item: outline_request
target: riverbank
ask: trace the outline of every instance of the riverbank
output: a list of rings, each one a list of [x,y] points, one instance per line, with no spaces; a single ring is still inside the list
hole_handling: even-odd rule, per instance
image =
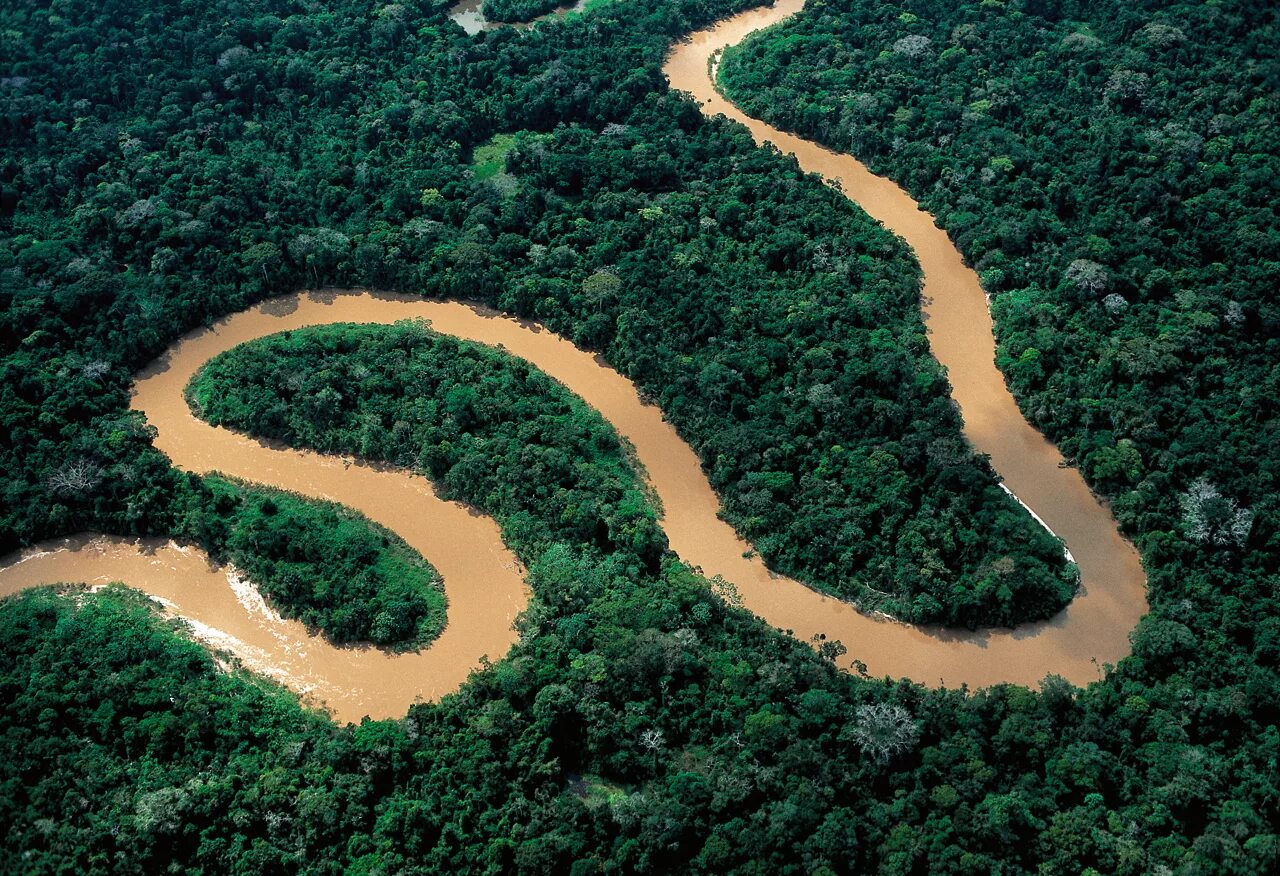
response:
[[[840,641],[872,676],[906,677],[925,684],[976,687],[1005,682],[1033,685],[1051,673],[1083,685],[1129,652],[1129,632],[1146,611],[1145,578],[1136,551],[1121,537],[1110,514],[1057,452],[1022,416],[995,365],[993,328],[982,287],[947,237],[904,191],[853,160],[749,118],[717,93],[711,60],[752,32],[799,11],[803,0],[783,0],[774,7],[742,13],[692,36],[672,51],[664,67],[673,87],[691,93],[709,116],[722,113],[748,127],[756,139],[795,154],[802,168],[822,175],[913,248],[923,270],[922,313],[932,351],[946,368],[969,442],[989,458],[1008,486],[1042,524],[1062,538],[1081,571],[1078,597],[1057,617],[1011,630],[953,631],[891,623],[861,614],[852,606],[771,572],[720,515],[720,504],[694,452],[654,406],[645,404],[632,383],[572,343],[539,327],[462,304],[364,292],[322,292],[268,301],[183,338],[139,377],[133,404],[159,432],[154,444],[182,468],[201,473],[214,471],[348,505],[401,535],[442,573],[449,606],[448,626],[409,678],[384,666],[389,686],[367,703],[370,715],[393,716],[417,698],[432,699],[456,689],[484,659],[499,660],[516,640],[511,623],[530,598],[518,563],[503,544],[495,521],[438,498],[427,481],[408,472],[369,467],[344,458],[274,447],[196,419],[184,400],[185,385],[206,361],[238,345],[273,333],[340,322],[389,324],[402,319],[426,319],[437,332],[501,348],[537,366],[599,412],[631,448],[662,508],[663,524],[675,554],[707,576],[730,581],[747,610],[806,643]],[[100,578],[105,550],[93,555],[74,551],[45,581]],[[121,576],[153,595],[146,574],[140,582]],[[12,568],[0,570],[0,586],[7,586]],[[297,644],[277,639],[281,655]]]
[[[537,366],[602,414],[633,449],[642,472],[659,499],[673,551],[709,577],[719,575],[733,584],[745,607],[770,624],[806,642],[839,639],[873,676],[907,677],[926,684],[983,686],[1003,682],[1034,685],[1050,672],[1083,684],[1098,677],[1100,665],[1123,657],[1141,605],[1093,576],[1068,609],[1052,620],[1008,630],[952,631],[885,622],[861,614],[852,606],[771,572],[719,515],[719,503],[695,454],[656,408],[642,401],[634,385],[589,353],[539,327],[461,303],[426,301],[408,296],[365,292],[323,292],[271,300],[188,336],[139,376],[133,404],[157,429],[156,446],[183,468],[198,472],[219,471],[251,481],[343,503],[398,533],[442,573],[449,606],[447,625],[436,645],[418,654],[394,658],[373,651],[386,673],[384,692],[366,700],[371,715],[398,715],[415,699],[434,699],[458,688],[483,659],[499,660],[516,640],[511,624],[530,596],[517,562],[503,545],[495,522],[454,503],[440,501],[426,480],[407,472],[369,467],[349,459],[277,447],[200,421],[186,404],[183,392],[191,377],[211,358],[250,340],[279,332],[335,323],[390,324],[403,319],[425,319],[435,331],[500,348]],[[77,552],[46,581],[97,580],[103,573],[99,557]],[[418,657],[412,672],[401,672],[392,661]],[[209,625],[239,636],[235,625],[223,618]],[[117,576],[159,596],[148,580]],[[281,655],[296,644],[277,640]]]

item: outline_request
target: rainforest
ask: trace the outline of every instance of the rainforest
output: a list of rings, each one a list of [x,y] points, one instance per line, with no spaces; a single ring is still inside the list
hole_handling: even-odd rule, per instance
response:
[[[1280,865],[1280,541],[1276,454],[1280,374],[1274,278],[1280,263],[1280,57],[1275,10],[1266,2],[831,0],[597,0],[566,11],[553,3],[485,0],[483,27],[463,27],[449,1],[0,2],[0,723],[0,870],[7,872],[300,872],[1273,873]]]

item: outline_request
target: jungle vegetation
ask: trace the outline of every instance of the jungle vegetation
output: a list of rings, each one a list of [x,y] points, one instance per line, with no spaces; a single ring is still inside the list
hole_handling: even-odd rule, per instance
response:
[[[419,471],[430,478],[443,498],[466,502],[500,521],[504,541],[528,564],[555,544],[589,544],[608,554],[624,546],[652,572],[658,569],[667,541],[613,430],[597,414],[540,371],[503,353],[433,333],[416,323],[393,326],[342,326],[306,329],[254,341],[217,356],[194,380],[190,395],[196,409],[208,422],[322,452],[350,454]]]
[[[1280,317],[1269,280],[1279,263],[1280,142],[1275,135],[1276,77],[1280,75],[1275,10],[1270,4],[1145,2],[969,4],[819,0],[795,18],[729,52],[721,69],[724,89],[751,113],[854,154],[904,185],[944,226],[992,293],[1001,367],[1028,417],[1109,497],[1123,526],[1163,553],[1168,522],[1185,517],[1187,542],[1200,546],[1199,563],[1229,577],[1250,573],[1247,558],[1275,548],[1277,466],[1274,452]]]
[[[913,104],[886,99],[887,150],[813,131],[893,172],[937,212],[995,292],[1003,365],[1032,419],[1078,460],[1143,549],[1153,611],[1133,633],[1134,653],[1085,689],[935,691],[836,671],[818,653],[766,627],[653,544],[570,518],[553,526],[548,506],[505,491],[476,498],[523,518],[534,600],[508,656],[437,705],[418,705],[403,719],[338,728],[267,682],[225,671],[135,595],[114,589],[89,599],[33,591],[0,606],[0,856],[29,872],[1271,872],[1278,866],[1280,662],[1274,455],[1277,385],[1273,274],[1275,143],[1267,109],[1278,92],[1273,12],[1261,3],[817,5],[789,26],[866,42],[811,56],[808,89],[768,63],[754,88],[782,89],[752,113],[825,101],[839,89],[906,89]],[[365,285],[474,299],[535,319],[603,355],[657,401],[701,456],[732,520],[779,569],[858,599],[881,589],[900,616],[995,624],[1052,612],[1070,595],[1060,548],[998,491],[992,472],[967,452],[915,311],[918,277],[908,255],[855,208],[740,131],[668,92],[659,69],[668,42],[744,5],[736,0],[642,0],[520,32],[499,29],[470,38],[445,19],[445,4],[227,0],[157,7],[139,0],[0,8],[0,549],[86,528],[122,534],[182,533],[183,521],[244,484],[197,488],[152,447],[150,431],[126,407],[130,375],[187,330],[261,299],[311,285]],[[298,333],[231,354],[256,378],[236,387],[225,412],[248,427],[294,430],[291,440],[360,441],[359,415],[402,403],[380,362],[399,342],[413,362],[458,389],[434,337],[397,330]],[[601,477],[562,481],[600,516],[635,484],[616,447],[535,372],[456,345],[508,407],[542,417]],[[322,433],[272,407],[293,391],[263,349],[318,370],[314,357],[332,351],[334,375],[307,374],[313,395],[368,368],[369,396],[351,394]],[[394,424],[369,436],[390,459],[458,427],[448,395],[397,444]],[[1135,137],[1170,123],[1205,138],[1192,162],[1151,153]],[[464,461],[475,470],[457,488],[498,481],[505,455],[414,458],[440,481]],[[990,134],[1000,149],[947,185],[934,186],[939,137],[970,161]],[[1062,242],[1020,245],[995,191],[1037,216]],[[474,146],[524,131],[490,179],[476,180]],[[1006,555],[1020,563],[1024,587],[1003,598],[981,571]],[[1057,149],[994,130],[1017,116],[1063,120],[1043,134]],[[1106,85],[1083,138],[1071,83]],[[978,68],[945,54],[972,23]],[[992,88],[954,112],[925,94]],[[1045,206],[1029,170],[1064,175]],[[1146,43],[1155,24],[1180,30],[1170,51]],[[520,419],[476,420],[518,441]],[[892,46],[931,50],[907,68]],[[763,61],[786,29],[752,45]],[[639,495],[638,532],[654,514]]]
[[[740,129],[704,122],[687,100],[664,93],[657,63],[676,32],[708,11],[671,21],[664,5],[647,17],[596,12],[591,23],[557,22],[536,34],[505,31],[473,40],[446,23],[410,28],[407,9],[382,6],[371,19],[346,6],[319,16],[262,16],[233,36],[211,17],[173,28],[162,15],[134,34],[105,8],[93,22],[132,53],[105,46],[89,76],[75,77],[55,63],[60,40],[90,39],[69,23],[16,22],[41,38],[39,52],[14,46],[28,83],[12,89],[12,130],[29,159],[5,165],[15,204],[6,275],[14,289],[5,335],[12,339],[4,410],[14,424],[1,546],[75,529],[163,534],[172,528],[171,472],[140,432],[118,428],[129,376],[182,330],[264,297],[304,286],[374,286],[482,301],[540,322],[604,356],[654,399],[701,457],[733,523],[775,569],[908,621],[1001,626],[1052,615],[1068,602],[1076,582],[1058,544],[999,489],[990,467],[966,448],[941,370],[929,355],[917,309],[918,271],[899,244],[833,193],[802,178],[791,161],[757,149]],[[494,134],[520,132],[501,173],[476,181]],[[71,465],[102,474],[86,489],[52,491],[49,480]],[[138,52],[175,59],[165,75],[139,82],[129,61]],[[601,26],[614,36],[582,38]]]
[[[343,506],[303,498],[286,492],[213,476],[191,479],[175,535],[196,542],[217,560],[231,563],[255,584],[266,600],[284,616],[297,619],[338,645],[368,643],[394,650],[412,650],[429,645],[445,625],[445,602],[440,575],[399,537]]]

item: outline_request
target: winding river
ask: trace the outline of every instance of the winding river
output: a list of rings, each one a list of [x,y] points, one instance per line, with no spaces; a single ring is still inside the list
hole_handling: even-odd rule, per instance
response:
[[[694,454],[655,407],[642,402],[633,384],[586,352],[544,329],[474,307],[370,292],[325,292],[275,299],[183,338],[138,378],[133,404],[158,430],[156,444],[177,466],[200,473],[214,471],[346,504],[401,535],[441,571],[448,603],[447,628],[429,649],[397,657],[372,649],[338,649],[277,616],[233,570],[214,568],[198,550],[171,544],[90,537],[42,545],[0,563],[0,597],[44,582],[122,580],[157,597],[190,623],[194,634],[328,707],[339,721],[398,716],[416,700],[433,700],[458,688],[483,658],[500,659],[516,640],[512,622],[530,597],[519,564],[502,543],[495,522],[457,504],[440,500],[424,478],[347,459],[274,446],[197,420],[184,401],[183,388],[204,362],[251,339],[306,326],[424,319],[438,332],[498,347],[542,369],[592,406],[630,443],[664,510],[664,525],[674,552],[708,576],[721,575],[735,586],[745,608],[807,643],[817,636],[840,640],[873,676],[907,677],[928,685],[1036,684],[1051,672],[1081,685],[1101,676],[1102,666],[1128,654],[1128,633],[1146,610],[1145,578],[1135,549],[1121,537],[1110,514],[1052,445],[1023,419],[994,364],[994,336],[982,288],[947,237],[904,191],[856,162],[745,116],[715,91],[711,62],[724,47],[799,10],[804,0],[782,0],[775,7],[738,14],[676,46],[664,67],[673,87],[693,94],[708,115],[723,114],[749,127],[756,139],[795,154],[803,168],[838,182],[846,195],[914,248],[924,272],[922,308],[934,354],[947,369],[970,442],[989,457],[1008,488],[1064,540],[1080,569],[1082,586],[1074,601],[1054,619],[1007,630],[968,632],[915,627],[859,614],[852,606],[769,571],[718,514],[720,505]]]

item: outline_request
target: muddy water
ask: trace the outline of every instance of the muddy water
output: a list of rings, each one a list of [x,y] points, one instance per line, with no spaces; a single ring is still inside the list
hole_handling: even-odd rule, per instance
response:
[[[94,586],[120,580],[160,601],[170,614],[181,617],[197,639],[218,650],[232,652],[244,666],[287,685],[311,705],[326,709],[340,722],[358,722],[365,714],[376,718],[401,716],[416,698],[432,699],[456,686],[452,673],[441,679],[433,651],[393,657],[374,649],[337,649],[322,638],[310,636],[301,623],[284,619],[265,603],[254,587],[229,568],[214,565],[201,550],[159,540],[125,541],[98,536],[58,540],[23,553],[19,561],[0,572],[0,598],[39,584],[66,581],[84,582]]]
[[[1098,677],[1097,663],[1113,662],[1129,652],[1128,633],[1146,610],[1145,577],[1135,549],[1121,537],[1109,511],[1091,494],[1076,469],[1067,468],[1059,451],[1024,420],[995,365],[992,323],[977,276],[965,264],[943,230],[897,185],[868,171],[860,162],[748,117],[716,91],[710,70],[712,61],[726,47],[801,10],[804,0],[779,0],[773,8],[748,11],[694,35],[673,50],[664,69],[673,87],[695,96],[707,115],[722,114],[746,126],[759,143],[771,142],[783,152],[795,154],[802,168],[837,182],[844,194],[912,247],[924,273],[922,309],[933,353],[948,371],[953,396],[963,413],[965,434],[978,451],[989,455],[1007,487],[1065,541],[1081,572],[1083,588],[1071,605],[1055,619],[1006,632],[951,636],[869,623],[825,601],[764,577],[726,555],[704,569],[721,570],[743,590],[748,606],[777,626],[790,627],[803,636],[818,630],[840,639],[876,673],[906,675],[923,682],[986,684],[1002,680],[1032,682],[1053,671],[1079,683]],[[676,550],[691,559],[677,542],[685,533],[673,524],[667,528]]]
[[[287,330],[339,322],[383,323],[419,317],[441,333],[500,347],[544,370],[595,408],[635,447],[637,457],[665,510],[664,524],[674,549],[687,561],[735,584],[746,606],[770,623],[807,641],[817,632],[843,641],[877,675],[907,676],[926,683],[982,685],[1002,681],[1033,683],[1052,671],[1082,682],[1098,675],[1091,658],[1114,661],[1137,614],[1113,611],[1104,588],[1093,586],[1054,622],[1029,626],[1012,633],[947,634],[871,619],[794,581],[773,575],[757,560],[742,557],[749,546],[716,516],[720,506],[693,453],[655,407],[641,403],[634,385],[592,356],[550,332],[469,306],[366,293],[326,293],[271,301],[186,338],[139,378],[133,403],[158,430],[156,444],[180,466],[200,473],[213,470],[349,505],[400,534],[443,573],[448,601],[448,623],[441,637],[424,653],[392,657],[373,650],[336,649],[293,624],[273,619],[242,592],[229,588],[225,571],[209,569],[197,552],[165,548],[151,556],[131,543],[97,541],[94,547],[48,552],[0,572],[0,594],[51,581],[120,579],[173,603],[175,611],[216,632],[210,635],[254,667],[330,705],[339,719],[396,716],[417,699],[431,700],[458,687],[483,654],[498,660],[512,644],[511,621],[528,599],[520,571],[491,520],[435,497],[425,479],[400,471],[380,470],[339,458],[270,446],[196,419],[182,399],[183,386],[207,360],[246,341]]]
[[[225,571],[196,575],[189,560],[179,563],[173,549],[149,555],[129,543],[97,540],[92,548],[46,554],[0,571],[0,594],[44,582],[118,579],[174,603],[176,612],[210,629],[245,663],[301,692],[311,691],[342,720],[399,716],[416,700],[434,700],[457,689],[484,656],[499,661],[516,641],[513,620],[529,601],[521,566],[501,540],[496,522],[464,506],[439,499],[426,479],[406,472],[359,464],[352,460],[269,445],[196,419],[185,402],[182,390],[201,366],[216,355],[252,339],[294,328],[336,322],[390,322],[407,318],[465,313],[480,327],[490,322],[459,305],[424,305],[352,295],[275,300],[182,339],[138,378],[132,403],[158,431],[155,444],[181,468],[201,473],[214,471],[350,506],[397,533],[431,562],[443,577],[447,608],[447,626],[426,651],[391,656],[374,649],[338,649],[300,627],[243,607],[227,584]],[[173,567],[179,588],[173,591],[162,570]]]
[[[782,0],[776,8],[745,13],[694,37],[674,50],[665,70],[675,87],[691,92],[710,114],[724,113],[798,158],[803,167],[840,181],[844,193],[913,246],[925,273],[924,312],[934,353],[947,368],[969,440],[988,455],[1010,489],[1063,538],[1080,567],[1083,590],[1057,618],[1008,631],[956,632],[919,628],[865,617],[848,605],[769,571],[718,515],[719,503],[693,453],[655,407],[642,404],[633,385],[594,357],[549,332],[464,305],[366,293],[322,293],[270,301],[182,339],[138,380],[133,404],[158,430],[157,445],[181,467],[203,473],[211,470],[349,505],[396,532],[433,563],[445,579],[448,625],[430,649],[415,655],[390,656],[378,651],[337,649],[269,611],[252,590],[190,548],[106,540],[47,545],[0,569],[0,596],[44,582],[119,579],[159,597],[192,622],[196,634],[235,653],[249,665],[328,705],[340,720],[400,715],[415,699],[433,700],[457,688],[484,655],[499,660],[515,641],[511,621],[528,600],[520,567],[502,543],[495,522],[437,497],[422,477],[307,452],[276,448],[197,420],[183,402],[183,388],[200,366],[224,350],[276,332],[338,322],[381,323],[424,318],[439,332],[505,349],[539,367],[595,408],[630,442],[664,508],[664,524],[673,549],[688,563],[734,583],[745,606],[767,622],[807,642],[819,635],[842,641],[873,675],[911,678],[929,685],[1035,684],[1050,672],[1084,684],[1128,652],[1128,632],[1145,611],[1144,576],[1135,551],[1119,536],[1112,518],[1055,449],[1024,421],[995,366],[992,327],[980,285],[945,236],[900,188],[869,173],[859,163],[747,118],[716,94],[707,67],[718,50],[800,9],[802,0]]]

